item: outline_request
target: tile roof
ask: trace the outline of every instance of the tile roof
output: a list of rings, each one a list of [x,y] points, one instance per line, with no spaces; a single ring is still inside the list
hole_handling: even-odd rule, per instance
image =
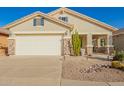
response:
[[[0,34],[2,34],[9,35],[9,31],[7,29],[1,28],[0,29]]]
[[[114,37],[116,35],[124,34],[124,28],[123,28],[121,29],[120,29],[113,33]]]

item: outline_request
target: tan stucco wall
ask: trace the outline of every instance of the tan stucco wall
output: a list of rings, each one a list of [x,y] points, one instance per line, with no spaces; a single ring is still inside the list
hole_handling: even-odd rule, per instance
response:
[[[112,31],[110,31],[107,29],[101,27],[95,24],[89,22],[78,17],[65,12],[63,12],[66,17],[67,15],[68,19],[68,23],[73,24],[79,33],[79,34],[83,34],[87,35],[87,46],[86,44],[87,48],[87,54],[92,54],[93,50],[92,37],[94,35],[106,35],[110,37],[112,36]],[[56,13],[58,14],[53,15],[53,17],[57,18],[62,14],[60,13]],[[112,45],[112,38],[109,38],[109,40],[107,44],[110,45]]]
[[[115,49],[119,51],[123,50],[124,52],[124,42],[123,44],[124,40],[124,34],[120,35],[113,36],[113,42]]]
[[[43,27],[33,26],[33,19],[29,19],[31,20],[28,20],[24,22],[9,29],[9,30],[14,32],[15,31],[36,31],[40,29],[42,30],[40,31],[64,31],[68,30],[68,29],[54,22],[47,19],[44,20],[44,27],[42,28]]]
[[[8,46],[8,36],[0,34],[0,46],[1,44],[0,49],[0,56],[3,55],[5,55],[5,48],[9,47]]]
[[[92,23],[90,23],[77,17],[64,12],[64,15],[68,16],[68,23],[73,24],[74,24],[80,34],[86,34],[90,33],[95,34],[110,34],[111,36],[112,32],[101,27],[99,27],[99,26]],[[57,17],[61,14],[57,13],[59,14],[56,14],[52,17],[59,18]]]
[[[9,30],[14,32],[15,31],[34,31],[35,29],[33,26],[33,19],[29,20],[25,22],[15,26],[9,29]]]
[[[54,22],[49,20],[45,20],[44,23],[45,23],[44,28],[45,31],[67,31],[68,29],[62,26],[61,26],[58,24]]]

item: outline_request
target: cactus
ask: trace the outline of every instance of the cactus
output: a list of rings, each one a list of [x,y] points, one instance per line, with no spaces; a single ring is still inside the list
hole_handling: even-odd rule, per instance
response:
[[[72,35],[72,42],[74,54],[76,56],[80,56],[81,45],[81,41],[79,35],[77,31],[75,31]]]

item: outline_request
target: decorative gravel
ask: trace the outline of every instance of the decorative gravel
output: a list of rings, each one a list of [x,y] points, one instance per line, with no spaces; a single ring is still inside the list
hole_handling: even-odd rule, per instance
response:
[[[80,57],[73,57],[75,58],[71,57],[73,58],[68,58],[64,61],[63,62],[62,73],[62,77],[66,79],[81,80],[90,81],[88,80],[93,81],[97,81],[112,82],[120,82],[124,81],[124,71],[122,71],[118,69],[111,68],[111,62],[103,60],[95,59],[91,59],[87,60]]]

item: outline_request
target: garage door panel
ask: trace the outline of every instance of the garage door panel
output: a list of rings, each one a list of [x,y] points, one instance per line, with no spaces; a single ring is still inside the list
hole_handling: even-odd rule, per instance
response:
[[[61,35],[56,35],[56,36],[54,35],[46,36],[40,35],[42,36],[17,36],[16,39],[16,55],[61,55],[61,39],[62,39]]]

